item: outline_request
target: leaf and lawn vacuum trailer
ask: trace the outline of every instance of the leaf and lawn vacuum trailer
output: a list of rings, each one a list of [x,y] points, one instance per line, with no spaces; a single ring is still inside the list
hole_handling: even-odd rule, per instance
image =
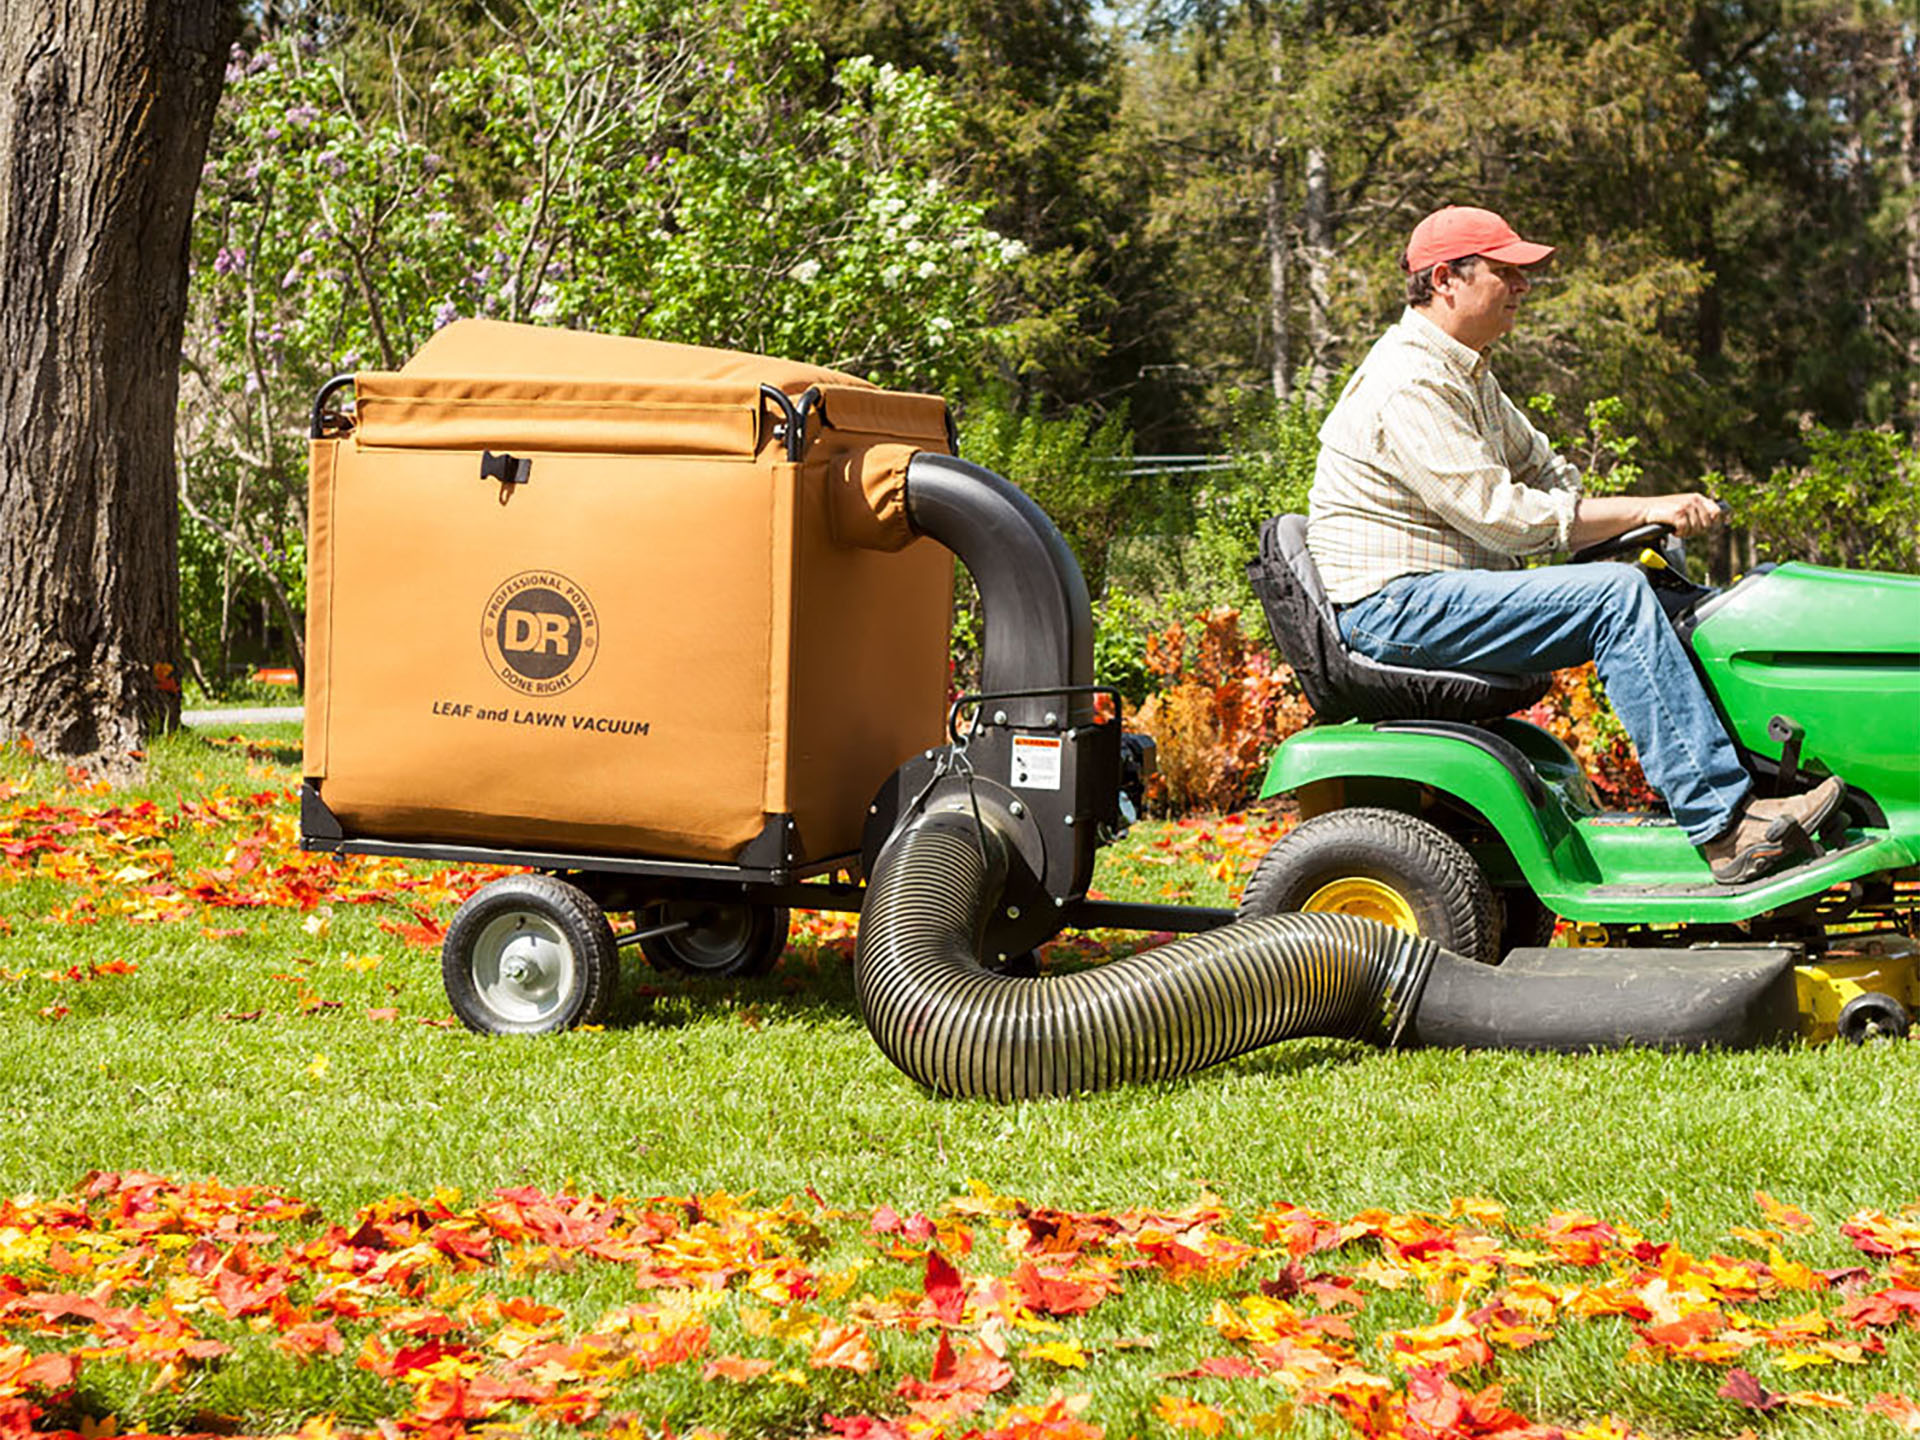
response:
[[[1662,970],[1657,952],[1602,972],[1536,951],[1496,970],[1389,927],[1343,915],[1282,915],[1232,925],[1227,911],[1089,901],[1097,846],[1120,833],[1152,748],[1095,713],[1090,608],[1080,570],[1056,528],[1022,491],[957,457],[943,400],[885,391],[834,371],[747,354],[472,320],[443,328],[400,372],[345,375],[322,390],[313,417],[303,845],[327,851],[528,867],[473,894],[448,927],[442,969],[455,1013],[480,1032],[547,1032],[604,1019],[616,993],[619,948],[635,942],[654,963],[712,974],[754,974],[778,958],[791,906],[863,912],[855,972],[863,1017],[890,1060],[937,1092],[1011,1099],[1174,1076],[1294,1035],[1540,1048],[1750,1042],[1792,1027],[1790,955],[1752,949]],[[1068,924],[1204,931],[1092,971],[1045,977],[1009,972]],[[952,555],[968,565],[986,618],[982,692],[947,706]],[[632,912],[636,928],[616,942],[606,912]]]

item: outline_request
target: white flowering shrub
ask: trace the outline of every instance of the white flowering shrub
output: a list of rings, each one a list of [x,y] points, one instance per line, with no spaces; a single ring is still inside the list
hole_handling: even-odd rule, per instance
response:
[[[990,281],[1021,256],[947,167],[957,115],[931,78],[858,58],[828,76],[803,11],[787,0],[536,0],[520,32],[470,66],[440,74],[428,95],[355,95],[335,55],[283,40],[234,58],[198,204],[179,434],[183,482],[183,606],[190,661],[204,686],[217,690],[236,664],[237,616],[266,608],[273,643],[296,647],[303,601],[304,469],[307,413],[317,386],[335,371],[397,367],[438,325],[473,314],[787,355],[918,388],[949,389],[977,371],[996,334],[989,323]],[[477,173],[463,174],[419,137],[457,128]]]

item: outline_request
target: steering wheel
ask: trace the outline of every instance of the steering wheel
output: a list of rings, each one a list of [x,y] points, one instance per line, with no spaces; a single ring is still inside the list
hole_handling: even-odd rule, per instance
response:
[[[1671,525],[1656,522],[1638,526],[1588,546],[1572,554],[1569,563],[1584,563],[1608,559],[1618,555],[1636,553],[1646,548],[1662,549],[1665,541],[1675,533]]]

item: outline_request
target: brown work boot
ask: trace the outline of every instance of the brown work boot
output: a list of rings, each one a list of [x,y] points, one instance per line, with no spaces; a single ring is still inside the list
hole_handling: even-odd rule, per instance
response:
[[[1844,796],[1845,783],[1836,775],[1805,794],[1773,799],[1747,800],[1726,832],[1700,848],[1717,882],[1731,885],[1749,882],[1778,867],[1787,856],[1810,845],[1810,837],[1833,812]]]

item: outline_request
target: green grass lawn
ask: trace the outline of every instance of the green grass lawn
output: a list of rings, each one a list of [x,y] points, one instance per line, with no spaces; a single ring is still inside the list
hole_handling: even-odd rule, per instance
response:
[[[512,1368],[500,1298],[553,1307],[542,1342],[575,1344],[609,1313],[626,1311],[619,1362],[554,1358],[545,1379],[594,1391],[582,1407],[477,1389],[464,1403],[529,1432],[806,1434],[830,1416],[881,1416],[865,1434],[1105,1435],[1209,1433],[1480,1435],[1522,1423],[1447,1405],[1498,1382],[1508,1410],[1570,1429],[1606,1421],[1646,1433],[1900,1434],[1896,1396],[1920,1398],[1920,1211],[1899,1212],[1920,1199],[1920,1044],[1685,1056],[1384,1053],[1330,1041],[1292,1041],[1174,1083],[1007,1107],[935,1098],[893,1071],[867,1036],[852,998],[850,916],[809,918],[771,977],[734,986],[630,969],[612,1026],[533,1041],[476,1038],[452,1026],[429,936],[481,875],[302,855],[293,846],[298,730],[284,726],[158,743],[142,788],[102,795],[13,750],[0,750],[0,1194],[23,1198],[0,1214],[0,1434],[15,1391],[37,1397],[49,1429],[115,1414],[123,1429],[288,1431],[315,1415],[429,1431],[437,1393]],[[408,1234],[428,1252],[411,1284],[367,1288],[338,1355],[275,1348],[327,1290],[322,1272],[298,1269],[279,1313],[231,1305],[210,1291],[209,1265],[245,1273],[370,1205],[440,1194]],[[615,1232],[648,1235],[644,1197],[744,1196],[743,1207],[677,1205],[667,1252],[744,1245],[717,1288],[658,1278],[663,1265],[516,1242],[476,1217],[498,1188],[617,1197]],[[1094,885],[1117,898],[1227,903],[1273,826],[1237,821],[1145,825],[1104,856]],[[182,1218],[165,1238],[105,1222],[111,1195],[75,1221],[76,1194],[95,1170],[271,1188],[311,1206],[302,1217]],[[1051,1317],[1006,1298],[1033,1206],[1117,1218],[1059,1262],[1122,1287],[1085,1312]],[[101,1341],[101,1322],[19,1308],[18,1295],[107,1284],[114,1304],[162,1312],[231,1349],[171,1363]],[[976,1411],[903,1421],[902,1377],[928,1377],[938,1331],[925,1256],[931,1244],[965,1277],[965,1309],[946,1308],[954,1346],[1005,1350],[974,1365]],[[1282,1361],[1232,1324],[1264,1282],[1321,1342],[1392,1393],[1365,1405]],[[1482,1356],[1419,1333],[1439,1320],[1484,1335],[1488,1304],[1531,1294],[1547,1308],[1546,1339]],[[1285,1205],[1362,1225],[1343,1247],[1295,1255],[1259,1219]],[[1693,1360],[1637,1333],[1711,1309],[1728,1354]],[[9,1345],[24,1357],[93,1348],[69,1384],[8,1382]],[[1556,1247],[1572,1211],[1615,1227],[1588,1266]],[[653,1368],[637,1336],[690,1336],[705,1326],[699,1354]],[[443,1350],[384,1375],[367,1337],[390,1354],[439,1326]],[[1319,1272],[1357,1278],[1358,1311],[1297,1286]],[[434,1225],[482,1229],[483,1259],[423,1241]],[[1719,1394],[1737,1368],[1782,1402],[1763,1411]],[[1880,1291],[1916,1298],[1878,1325],[1843,1307]],[[857,1330],[869,1369],[830,1363],[834,1326]],[[720,1356],[766,1359],[773,1368],[741,1381],[702,1374]],[[1631,1291],[1642,1313],[1583,1313],[1608,1282]],[[1253,1376],[1178,1378],[1217,1357],[1257,1358]],[[1841,1227],[1873,1210],[1891,1218],[1865,1251]],[[1761,1210],[1760,1189],[1806,1213],[1805,1232]],[[796,1298],[761,1275],[778,1260],[808,1276]],[[886,1213],[943,1222],[935,1236],[886,1231]],[[980,1206],[976,1187],[1027,1208]],[[1191,1268],[1155,1236],[1200,1253]],[[1796,1339],[1781,1322],[1820,1314]]]

